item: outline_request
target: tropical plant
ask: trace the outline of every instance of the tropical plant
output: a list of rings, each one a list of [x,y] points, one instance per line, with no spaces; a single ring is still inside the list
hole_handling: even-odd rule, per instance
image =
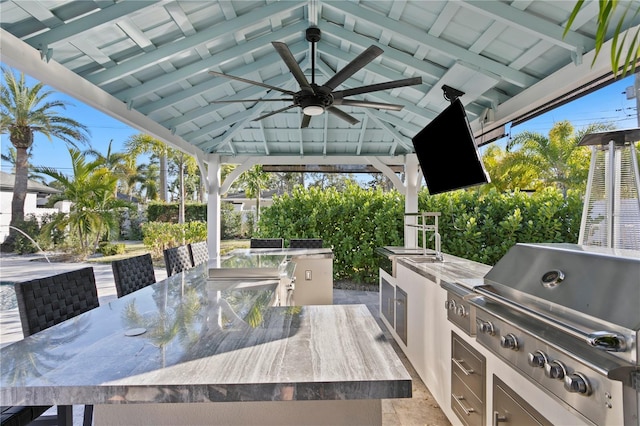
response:
[[[185,203],[186,199],[185,188],[185,175],[188,174],[193,175],[197,173],[198,167],[194,157],[186,154],[181,151],[169,148],[168,151],[168,157],[171,161],[170,171],[178,175],[174,186],[177,190],[177,198],[179,202],[179,208],[178,223],[185,223]]]
[[[241,174],[239,178],[240,185],[244,189],[245,193],[248,198],[256,198],[256,221],[259,221],[260,215],[260,200],[261,192],[269,187],[271,180],[269,174],[262,171],[262,165],[255,165],[250,169]]]
[[[8,162],[12,167],[12,173],[16,173],[17,154],[16,150],[13,146],[9,146],[7,154],[1,154],[0,156],[2,160]],[[33,172],[33,165],[29,162],[27,162],[28,172],[28,179],[30,180],[37,181],[44,184],[46,183],[44,177]],[[31,156],[32,148],[28,150],[28,158],[32,157]]]
[[[68,215],[61,216],[43,228],[45,233],[49,233],[54,229],[67,229],[79,244],[80,254],[85,256],[95,252],[102,237],[109,237],[116,234],[118,222],[117,210],[129,206],[126,202],[118,200],[113,193],[117,183],[117,177],[103,166],[100,160],[87,162],[83,153],[74,148],[68,148],[71,159],[73,176],[69,177],[50,167],[40,167],[35,170],[52,178],[61,184],[64,191],[51,197],[50,202],[55,202],[61,200],[68,200],[72,202],[71,210]]]
[[[600,0],[598,3],[599,9],[595,45],[595,55],[592,64],[595,62],[606,39],[606,35],[610,30],[610,25],[614,24],[615,28],[613,32],[611,51],[611,65],[613,73],[617,76],[621,68],[621,77],[635,73],[636,66],[640,55],[640,43],[638,37],[640,33],[640,27],[634,32],[625,33],[620,40],[622,26],[631,13],[633,19],[640,13],[640,7],[632,8],[635,2],[621,2],[618,0]],[[578,0],[567,22],[563,36],[567,35],[577,15],[585,4],[585,0]],[[614,23],[613,16],[618,6],[626,8],[616,23]],[[630,35],[630,39],[627,45],[627,35]]]
[[[113,151],[112,146],[113,140],[110,140],[108,146],[106,154],[103,154],[93,148],[83,151],[84,155],[92,156],[108,170],[115,175],[119,183],[116,193],[117,194],[118,189],[125,193],[130,193],[130,182],[135,182],[138,177],[136,174],[135,158],[127,153]]]
[[[482,156],[483,163],[491,179],[490,183],[480,186],[479,190],[485,193],[494,188],[499,192],[511,191],[519,189],[524,190],[537,190],[542,188],[542,182],[537,177],[536,171],[528,166],[525,162],[519,161],[519,155],[504,149],[498,145],[495,144],[488,147]]]
[[[550,129],[548,137],[536,132],[522,132],[507,143],[507,151],[512,153],[508,156],[510,169],[518,166],[530,170],[536,175],[532,182],[535,187],[542,183],[542,186],[556,186],[566,198],[569,188],[584,193],[589,167],[589,150],[585,147],[579,147],[578,143],[583,135],[597,131],[610,130],[612,126],[598,123],[590,125],[580,131],[576,132],[570,122],[565,120],[557,123]]]
[[[159,190],[158,186],[159,178],[159,165],[153,161],[148,164],[141,164],[137,166],[137,175],[140,179],[136,182],[139,184],[139,195],[142,197],[144,193],[144,199],[148,201],[154,201],[159,199]]]
[[[64,110],[69,104],[62,100],[52,99],[53,91],[47,90],[42,82],[29,87],[22,72],[18,78],[9,69],[2,68],[4,83],[0,89],[0,133],[8,133],[10,142],[16,150],[16,170],[11,209],[11,225],[15,226],[24,220],[24,207],[27,191],[29,150],[33,145],[35,134],[39,133],[45,136],[51,141],[55,138],[60,139],[68,145],[75,147],[77,142],[87,143],[89,133],[88,128],[73,119],[60,114],[60,109]],[[2,246],[10,250],[17,232],[11,229],[9,236]]]
[[[130,137],[125,143],[126,152],[134,158],[142,154],[151,154],[156,156],[159,160],[159,171],[158,169],[159,184],[156,189],[159,189],[159,198],[163,201],[168,201],[166,196],[168,187],[167,178],[168,167],[167,164],[167,158],[169,147],[161,141],[147,134],[137,134]]]

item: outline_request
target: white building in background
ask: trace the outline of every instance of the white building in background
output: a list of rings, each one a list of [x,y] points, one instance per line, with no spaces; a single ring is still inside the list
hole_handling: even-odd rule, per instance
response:
[[[36,218],[40,218],[44,215],[61,212],[69,212],[71,202],[65,201],[57,203],[55,208],[48,208],[40,207],[45,205],[50,195],[62,192],[37,181],[29,180],[28,183],[24,209],[25,219],[34,214]],[[0,243],[4,241],[9,233],[9,226],[11,219],[11,206],[15,181],[15,175],[3,172],[0,172]]]

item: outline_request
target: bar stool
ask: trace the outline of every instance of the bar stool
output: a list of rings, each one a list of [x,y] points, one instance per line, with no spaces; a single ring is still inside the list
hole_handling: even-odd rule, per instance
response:
[[[284,240],[281,238],[250,238],[250,248],[283,248],[284,244]]]
[[[200,242],[192,243],[188,244],[189,251],[192,264],[193,267],[200,265],[200,264],[208,262],[209,258],[208,248],[205,240]]]
[[[322,248],[323,240],[315,238],[308,239],[291,239],[289,242],[289,248]]]
[[[166,249],[163,252],[168,277],[192,268],[192,263],[189,251],[187,245],[182,245],[182,246]]]
[[[145,287],[156,282],[155,273],[152,261],[151,254],[145,254],[115,261],[111,263],[118,298]]]
[[[48,277],[21,282],[15,284],[15,290],[24,338],[86,312],[99,306],[99,303],[94,273],[92,266],[81,269]],[[58,424],[72,424],[72,406],[58,406]],[[85,405],[83,426],[88,426],[92,425],[93,405]]]

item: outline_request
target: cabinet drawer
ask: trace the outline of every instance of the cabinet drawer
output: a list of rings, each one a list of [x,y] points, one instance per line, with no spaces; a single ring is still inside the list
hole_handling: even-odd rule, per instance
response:
[[[501,425],[526,426],[551,426],[550,422],[532,407],[496,376],[494,374],[493,379],[493,415],[494,423],[498,423]]]
[[[465,425],[470,426],[483,426],[485,417],[484,414],[484,406],[483,401],[479,400],[471,390],[464,384],[463,380],[456,374],[452,372],[451,395],[451,408]]]
[[[484,378],[485,374],[485,361],[483,356],[463,341],[454,333],[452,333],[452,356],[451,365],[452,374],[457,374],[480,401],[485,401],[485,382]]]

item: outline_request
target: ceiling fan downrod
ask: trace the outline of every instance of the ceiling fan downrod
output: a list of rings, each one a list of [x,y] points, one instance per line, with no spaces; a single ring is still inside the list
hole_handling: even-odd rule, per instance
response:
[[[311,55],[312,67],[311,65],[312,73],[311,75],[312,79],[311,84],[314,85],[315,83],[315,72],[316,50],[316,44],[321,38],[321,32],[319,28],[315,27],[309,27],[306,31],[306,40],[312,43],[312,50]]]

